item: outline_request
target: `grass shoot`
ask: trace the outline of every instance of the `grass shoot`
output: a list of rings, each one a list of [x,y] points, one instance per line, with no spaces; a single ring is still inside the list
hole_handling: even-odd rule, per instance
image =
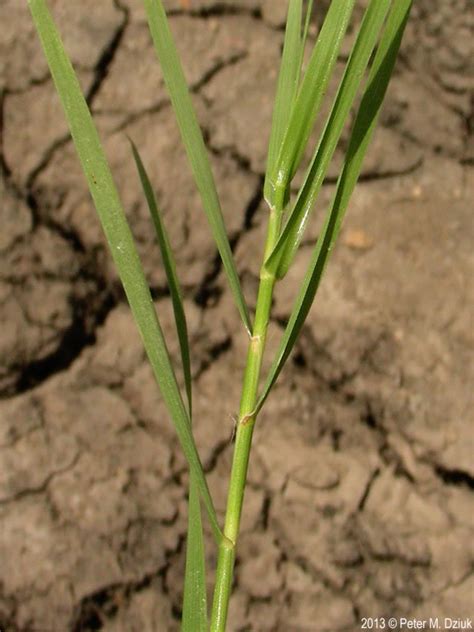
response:
[[[184,393],[180,389],[136,246],[94,123],[46,0],[27,0],[97,212],[159,388],[174,425],[190,470],[189,515],[182,625],[184,632],[223,632],[226,628],[253,431],[257,418],[293,348],[312,305],[362,167],[363,160],[375,128],[413,0],[368,0],[338,89],[314,149],[309,146],[316,121],[320,121],[322,108],[348,26],[352,23],[355,0],[335,0],[331,2],[315,43],[308,38],[313,2],[290,0],[270,135],[264,191],[269,213],[255,313],[251,315],[245,301],[227,234],[205,143],[194,109],[162,0],[143,0],[150,31],[204,211],[223,264],[228,284],[249,340],[224,523],[220,525],[194,439],[190,355],[185,312],[171,244],[153,188],[137,147],[131,142],[131,150],[156,234],[170,291],[181,354],[181,370],[184,377]],[[330,204],[277,351],[267,376],[261,374],[274,291],[293,263],[339,141],[357,101],[357,107],[333,200]],[[202,508],[207,515],[218,551],[212,607],[208,610]],[[296,196],[291,194],[291,185],[302,166],[304,153],[312,156]],[[308,65],[303,69],[304,51],[310,45]]]

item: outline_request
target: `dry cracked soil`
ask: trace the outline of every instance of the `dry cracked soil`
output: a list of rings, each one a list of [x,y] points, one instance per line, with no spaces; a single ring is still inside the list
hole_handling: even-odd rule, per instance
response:
[[[474,614],[474,476],[472,418],[473,175],[474,141],[473,9],[471,0],[417,0],[377,132],[327,274],[295,352],[257,424],[230,615],[232,631],[360,631],[362,617],[468,617]],[[1,0],[0,53],[1,208],[0,259],[0,628],[2,632],[171,632],[179,628],[186,522],[186,467],[112,266],[25,3],[21,0]],[[139,0],[50,1],[104,140],[166,333],[175,340],[165,277],[125,136],[135,140],[150,171],[177,256],[189,321],[194,373],[196,437],[220,516],[223,511],[246,343],[188,168]],[[232,245],[248,302],[253,306],[266,217],[262,194],[265,154],[286,3],[282,0],[170,0],[166,3],[210,153]],[[318,231],[316,219],[293,270],[276,294],[269,339],[270,350],[276,346]],[[333,193],[336,168],[322,190],[319,216]],[[318,2],[310,35],[314,37],[326,2]],[[209,566],[215,564],[215,550],[208,546]]]

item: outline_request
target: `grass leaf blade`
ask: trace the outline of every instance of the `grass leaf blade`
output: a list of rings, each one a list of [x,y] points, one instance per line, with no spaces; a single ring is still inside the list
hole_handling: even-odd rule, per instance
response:
[[[208,220],[238,309],[246,329],[250,334],[251,324],[247,306],[242,291],[227,235],[208,155],[189,92],[176,48],[163,5],[161,0],[144,0],[150,30],[157,55],[159,59],[165,80],[197,187],[199,191]]]
[[[319,237],[309,266],[289,320],[257,405],[257,412],[261,409],[296,341],[316,294],[326,264],[338,234],[351,195],[358,179],[365,154],[373,133],[393,69],[411,8],[413,0],[397,0],[392,5],[369,75],[368,82],[353,127],[342,173],[339,178],[335,197],[326,218],[325,224]]]
[[[306,177],[289,218],[274,250],[266,263],[266,268],[280,279],[286,274],[302,239],[312,208],[320,190],[360,85],[363,79],[364,73],[377,42],[390,4],[390,0],[371,0],[364,15],[362,23],[343,76],[328,120],[314,155]]]
[[[187,324],[182,299],[182,294],[176,271],[175,260],[152,186],[140,155],[133,141],[130,139],[134,159],[153,222],[159,245],[170,291],[179,343],[190,419],[192,416],[192,394],[190,357]]]
[[[292,110],[290,120],[282,144],[275,168],[269,181],[268,192],[269,203],[272,207],[281,194],[281,190],[286,191],[299,165],[327,89],[337,58],[341,44],[351,16],[355,0],[332,0],[318,38],[314,47],[295,102]]]
[[[314,0],[309,0],[306,11],[305,24],[303,34],[301,52],[300,67],[300,71],[302,67],[304,51],[308,37],[311,20],[313,9]]]
[[[186,562],[183,607],[182,632],[208,632],[207,615],[206,576],[204,544],[199,495],[199,491],[193,479],[191,479],[189,497],[189,509],[186,551]]]
[[[314,3],[313,0],[309,0],[307,4],[305,20],[300,49],[300,54],[298,64],[298,80],[301,76],[302,70],[303,69],[304,55],[305,50],[309,32]]]
[[[50,70],[64,109],[74,143],[92,196],[134,317],[141,335],[149,360],[166,405],[174,423],[183,451],[200,490],[216,539],[220,539],[221,534],[213,504],[191,430],[189,417],[178,387],[165,342],[131,232],[126,219],[99,137],[75,74],[45,0],[29,0],[30,10],[43,47]]]
[[[186,565],[184,591],[182,628],[183,632],[207,632],[207,607],[205,558],[199,490],[193,473],[190,477],[187,539],[186,550]],[[177,276],[174,258],[152,186],[140,155],[134,143],[130,140],[134,158],[156,232],[171,295],[176,327],[178,335],[190,418],[192,418],[192,398],[190,356],[186,321],[179,281]]]
[[[291,110],[298,88],[301,65],[303,43],[301,37],[302,9],[302,0],[289,0],[288,11],[283,50],[277,86],[268,151],[265,190],[268,180],[274,169],[288,122]]]

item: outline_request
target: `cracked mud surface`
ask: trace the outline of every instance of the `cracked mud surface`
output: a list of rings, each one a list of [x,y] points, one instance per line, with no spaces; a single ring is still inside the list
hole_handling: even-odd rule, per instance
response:
[[[360,617],[472,617],[474,548],[472,397],[473,193],[473,23],[468,0],[417,0],[377,133],[324,282],[295,352],[256,426],[229,626],[230,631],[360,630]],[[2,632],[177,631],[182,587],[186,522],[186,468],[111,263],[24,2],[1,2],[0,52],[6,63],[0,75],[1,220],[0,257],[0,627]],[[101,131],[165,329],[172,337],[173,323],[162,267],[127,145],[126,133],[139,145],[166,217],[184,289],[193,356],[196,437],[219,513],[223,515],[246,340],[228,292],[187,164],[138,0],[73,3],[51,2]],[[266,216],[262,201],[262,180],[285,3],[273,0],[172,0],[166,2],[211,155],[227,226],[249,304],[253,306]],[[277,291],[269,337],[270,351],[277,343],[319,228],[315,219],[295,267]],[[319,216],[333,193],[335,170],[321,194]],[[210,566],[215,563],[215,550],[208,546]]]

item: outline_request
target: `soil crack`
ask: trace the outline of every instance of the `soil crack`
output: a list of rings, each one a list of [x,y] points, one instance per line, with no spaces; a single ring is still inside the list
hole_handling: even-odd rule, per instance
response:
[[[178,554],[184,545],[184,539],[180,538],[175,549],[167,550],[163,564],[135,580],[119,582],[103,587],[89,595],[84,596],[75,607],[71,627],[71,632],[83,632],[87,630],[99,630],[103,628],[107,620],[115,618],[121,608],[129,603],[133,595],[149,588],[157,581],[162,585],[157,588],[157,592],[167,593],[165,578],[173,557]]]
[[[168,16],[179,16],[183,15],[195,18],[204,19],[211,19],[216,17],[235,16],[249,16],[254,19],[258,20],[262,20],[262,14],[260,8],[257,6],[252,7],[234,6],[223,3],[216,3],[212,6],[208,7],[203,7],[194,9],[190,8],[174,9],[167,11]]]
[[[122,13],[123,19],[110,40],[103,50],[101,55],[94,68],[94,78],[86,96],[86,100],[89,106],[91,106],[101,87],[108,75],[109,70],[117,52],[122,40],[129,22],[129,12],[128,8],[123,6],[118,2],[114,2],[114,6]]]
[[[219,299],[223,290],[215,284],[223,266],[219,252],[216,252],[211,266],[197,290],[194,296],[195,303],[201,307],[206,307],[209,303],[211,299]],[[262,175],[259,180],[252,195],[248,201],[244,211],[244,218],[241,228],[229,240],[231,251],[234,252],[239,242],[252,226],[255,214],[258,209],[263,198],[263,186],[264,180]]]
[[[467,472],[460,469],[450,469],[440,465],[435,465],[434,470],[436,475],[445,485],[466,487],[471,490],[474,490],[474,477]]]
[[[57,348],[51,353],[22,367],[20,374],[15,384],[2,395],[7,397],[17,395],[34,388],[48,379],[52,376],[69,368],[85,348],[94,344],[96,340],[96,331],[104,322],[108,314],[118,302],[118,295],[111,287],[97,292],[95,310],[90,307],[91,297],[75,300],[73,307],[73,317],[71,326],[65,331]]]
[[[50,484],[55,478],[71,470],[78,462],[82,454],[83,453],[79,450],[68,464],[50,473],[41,484],[35,487],[25,488],[13,495],[4,498],[0,498],[0,506],[2,506],[16,502],[26,497],[39,495],[43,494],[47,491]]]
[[[93,69],[94,77],[86,95],[86,103],[91,107],[102,86],[108,75],[109,70],[117,52],[122,40],[129,22],[129,10],[117,1],[113,4],[123,15],[123,19],[110,40],[106,45]],[[70,142],[71,138],[69,132],[57,139],[48,147],[45,150],[42,157],[38,163],[30,172],[26,178],[26,190],[31,191],[35,182],[38,177],[48,166],[57,151]]]
[[[200,94],[201,90],[218,74],[223,70],[238,63],[247,56],[247,51],[241,51],[231,55],[227,58],[219,60],[212,66],[204,72],[204,74],[195,82],[188,87],[191,94]],[[110,136],[122,131],[142,118],[151,114],[156,114],[171,106],[170,98],[167,96],[144,108],[127,114],[124,119],[119,124],[112,128],[108,135]],[[106,113],[102,110],[95,110],[94,113]]]

